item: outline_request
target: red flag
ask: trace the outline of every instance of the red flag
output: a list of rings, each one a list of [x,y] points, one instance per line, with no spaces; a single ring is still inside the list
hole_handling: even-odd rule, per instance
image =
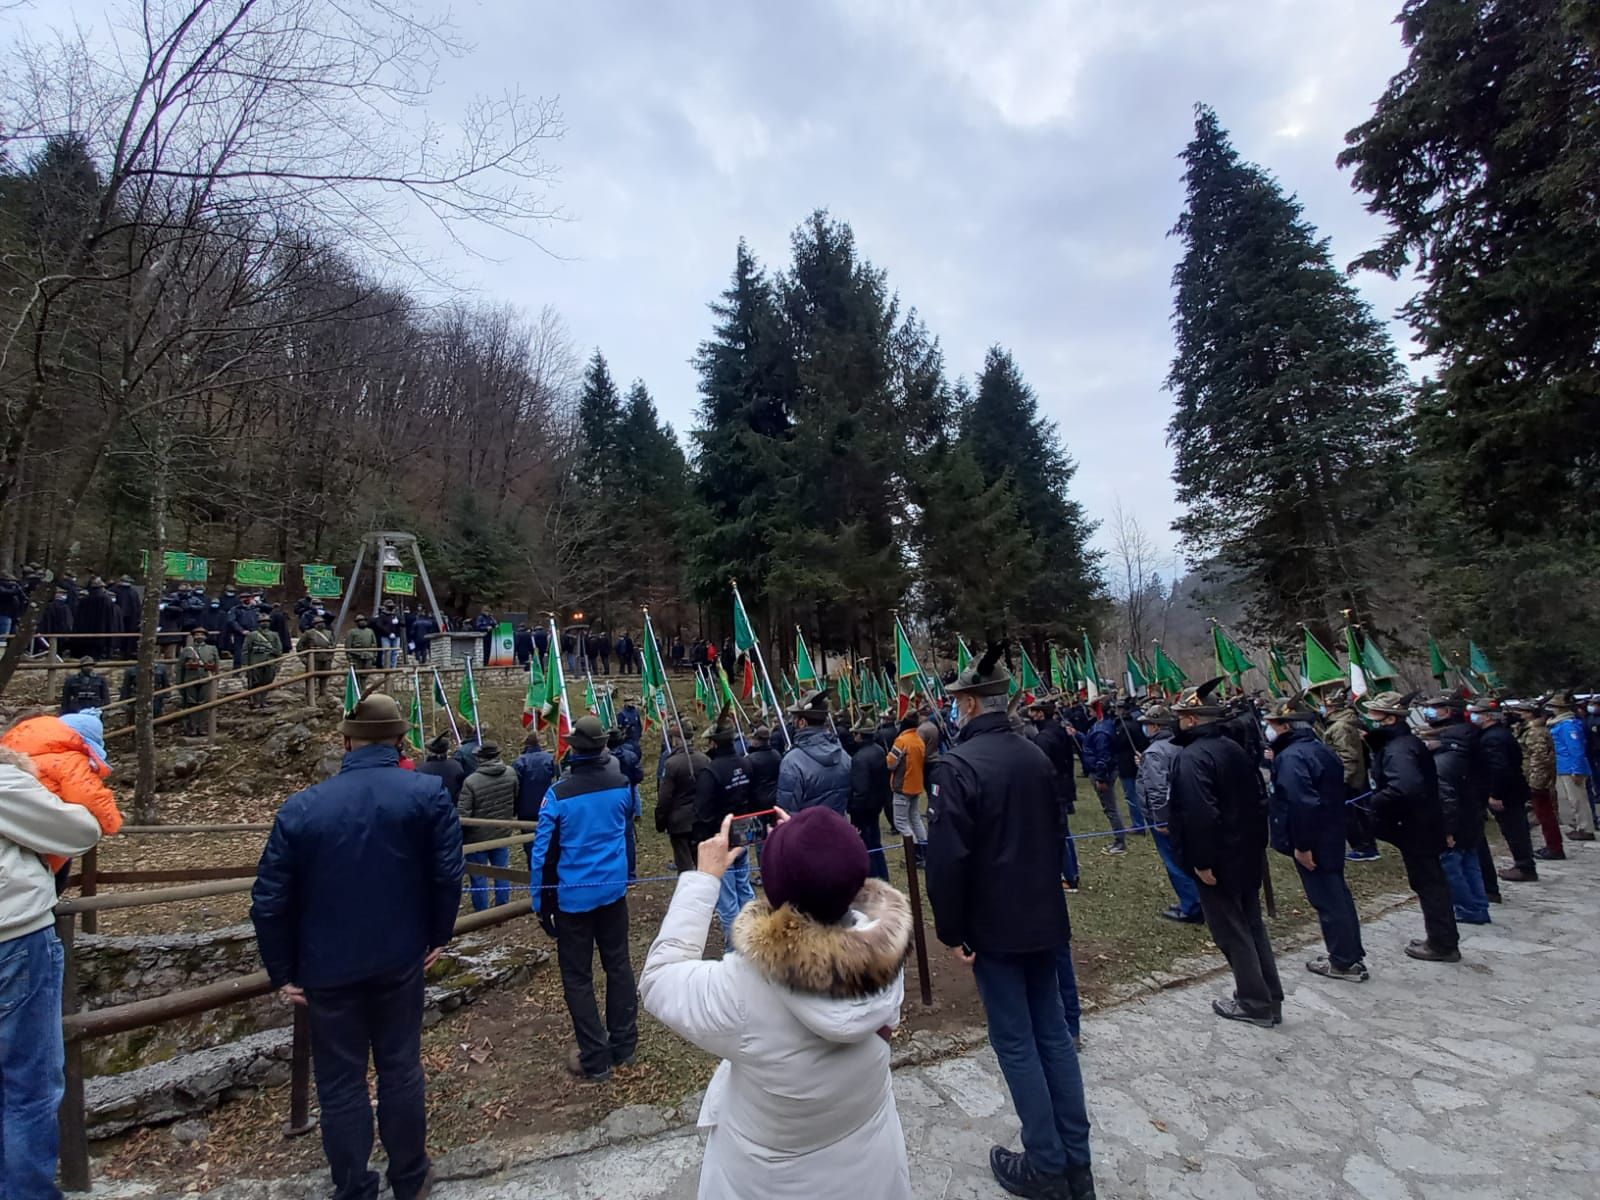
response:
[[[750,658],[746,656],[744,664],[744,670],[740,697],[742,702],[749,702],[754,695],[755,683],[755,671]]]
[[[910,710],[912,697],[908,694],[900,691],[897,696],[898,700],[898,717],[903,720]]]

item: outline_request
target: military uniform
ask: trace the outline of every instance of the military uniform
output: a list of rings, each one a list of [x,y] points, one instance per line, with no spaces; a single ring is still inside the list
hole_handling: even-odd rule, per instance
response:
[[[81,671],[69,677],[64,683],[60,708],[61,716],[93,708],[104,708],[109,702],[109,688],[104,678],[91,670],[87,672]]]
[[[1322,731],[1322,739],[1340,758],[1343,768],[1347,801],[1367,791],[1367,756],[1362,727],[1356,712],[1336,699]],[[1348,856],[1352,861],[1371,861],[1377,859],[1379,855],[1368,810],[1358,803],[1348,807],[1347,839],[1351,852]]]
[[[220,662],[217,648],[206,641],[192,640],[180,649],[177,662],[178,683],[182,689],[180,695],[184,708],[190,709],[212,698],[211,679],[219,669]],[[184,717],[185,730],[192,735],[204,732],[205,720],[199,714],[189,714]]]
[[[377,636],[370,626],[358,626],[346,633],[345,646],[349,658],[358,671],[372,668],[376,658]]]
[[[1534,851],[1535,858],[1546,860],[1559,860],[1565,857],[1560,823],[1554,806],[1555,760],[1553,740],[1544,714],[1529,707],[1522,710],[1527,714],[1512,727],[1523,750],[1522,768],[1529,787],[1529,806],[1539,824],[1545,846]]]
[[[276,660],[284,653],[278,635],[270,629],[259,627],[246,634],[243,651],[245,662],[249,669],[247,673],[247,687],[252,688],[264,687],[275,679],[277,672]],[[265,694],[251,697],[251,707],[263,709],[266,705]]]
[[[303,633],[297,642],[296,649],[303,657],[307,671],[328,672],[333,668],[332,637],[325,629],[314,627]],[[325,693],[329,678],[324,674],[317,677],[317,694],[321,695]]]

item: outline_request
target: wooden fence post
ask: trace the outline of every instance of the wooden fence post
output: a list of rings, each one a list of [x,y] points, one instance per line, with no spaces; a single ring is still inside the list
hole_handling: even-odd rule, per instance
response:
[[[58,1117],[60,1141],[60,1176],[62,1188],[70,1192],[89,1192],[91,1187],[84,1089],[83,1044],[81,1038],[73,1037],[65,1042],[65,1087]],[[80,1007],[74,941],[75,917],[69,913],[56,916],[56,931],[64,951],[64,969],[62,989],[62,1013],[64,1017],[75,1014]]]
[[[921,1003],[925,1006],[932,1006],[931,983],[918,875],[917,852],[917,843],[912,835],[908,834],[903,837],[908,884],[907,891],[913,918],[913,934],[920,987]]]
[[[79,893],[83,898],[97,895],[98,879],[98,848],[91,848],[82,857],[80,867],[80,880]],[[83,914],[83,929],[85,933],[94,934],[98,932],[97,922],[98,912],[91,910]]]
[[[295,1005],[293,1013],[290,1094],[290,1116],[284,1128],[284,1137],[291,1138],[304,1135],[316,1127],[317,1122],[311,1119],[309,1112],[310,1056],[308,1014],[304,1005]]]
[[[51,636],[48,640],[48,662],[52,664],[45,674],[45,693],[47,699],[55,694],[56,684],[56,673],[55,664],[59,664],[59,637]]]

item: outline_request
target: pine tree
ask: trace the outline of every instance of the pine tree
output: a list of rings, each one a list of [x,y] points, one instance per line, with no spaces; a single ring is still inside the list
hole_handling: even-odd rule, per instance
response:
[[[602,492],[617,479],[623,410],[622,399],[602,353],[597,347],[587,366],[578,403],[578,420],[584,446],[581,470],[586,484]]]
[[[693,437],[696,448],[694,486],[704,517],[691,542],[690,583],[701,600],[719,600],[726,594],[728,577],[738,577],[748,604],[757,611],[765,594],[770,530],[786,517],[778,504],[777,477],[767,469],[777,445],[788,439],[791,422],[786,402],[792,371],[771,283],[743,240],[739,242],[730,286],[710,308],[717,320],[713,336],[699,346],[695,358],[701,398]]]
[[[1250,626],[1281,631],[1304,619],[1326,633],[1338,608],[1368,613],[1393,562],[1382,551],[1396,541],[1392,529],[1379,536],[1398,501],[1398,467],[1407,381],[1387,334],[1338,270],[1296,201],[1259,167],[1241,160],[1211,109],[1198,107],[1195,136],[1184,152],[1187,205],[1174,230],[1186,250],[1174,273],[1176,347],[1168,385],[1177,403],[1167,432],[1175,453],[1174,478],[1186,512],[1176,523],[1192,563],[1211,563],[1243,596]]]
[[[1422,287],[1405,309],[1425,350],[1442,364],[1436,385],[1420,401],[1417,425],[1440,615],[1492,643],[1527,688],[1542,687],[1600,671],[1600,606],[1590,582],[1600,571],[1600,525],[1593,499],[1600,478],[1600,217],[1595,182],[1600,176],[1600,22],[1594,5],[1551,0],[1407,0],[1398,21],[1411,58],[1381,96],[1371,119],[1350,133],[1341,164],[1354,167],[1354,182],[1394,230],[1356,264],[1396,277],[1414,264]],[[1514,582],[1516,603],[1504,603]]]
[[[1101,555],[1087,546],[1095,525],[1067,492],[1078,467],[1062,445],[1056,425],[1040,413],[1037,397],[1008,351],[996,345],[988,351],[975,395],[959,414],[960,445],[975,461],[987,486],[1007,481],[1021,523],[1033,540],[1037,564],[1025,586],[1011,597],[1012,633],[1021,633],[1038,643],[1050,635],[1064,640],[1095,621],[1102,592],[1098,563]]]

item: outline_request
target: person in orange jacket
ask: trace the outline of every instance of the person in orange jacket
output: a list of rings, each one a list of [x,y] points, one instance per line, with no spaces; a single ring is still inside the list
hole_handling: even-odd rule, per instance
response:
[[[98,711],[87,710],[62,717],[43,715],[22,720],[0,735],[0,746],[30,758],[40,781],[63,801],[85,807],[95,816],[104,836],[116,835],[124,822],[111,789],[105,781],[112,771],[106,760],[103,727]],[[53,871],[59,871],[68,859],[52,855],[46,859]]]

